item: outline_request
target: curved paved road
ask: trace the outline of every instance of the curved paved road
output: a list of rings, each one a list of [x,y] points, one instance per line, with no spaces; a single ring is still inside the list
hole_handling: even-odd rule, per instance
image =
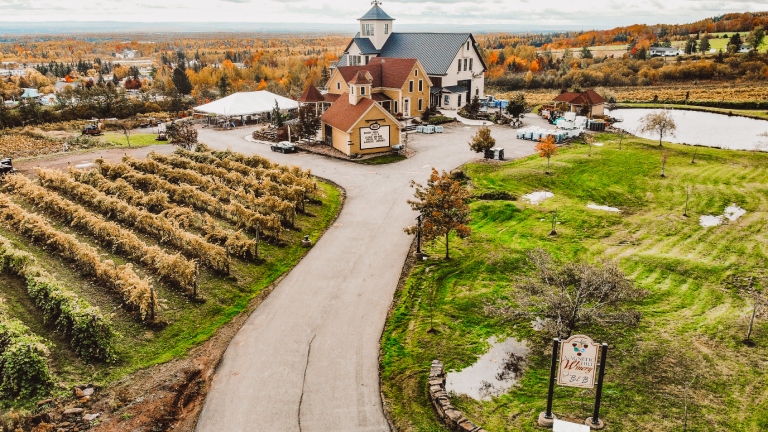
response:
[[[347,200],[339,218],[302,261],[254,312],[230,344],[217,371],[197,425],[198,432],[293,431],[389,431],[380,397],[378,370],[379,340],[411,239],[402,228],[413,223],[415,215],[405,201],[414,194],[409,185],[411,179],[424,183],[432,167],[450,170],[477,156],[468,149],[467,141],[477,128],[449,127],[443,135],[415,135],[411,145],[417,152],[413,158],[392,165],[366,166],[305,153],[290,155],[272,153],[266,145],[250,143],[243,139],[248,129],[225,132],[201,130],[200,140],[213,147],[266,156],[278,162],[292,164],[311,169],[316,175],[333,180],[347,190]],[[510,128],[495,127],[493,134],[509,159],[533,153],[534,143],[516,140]]]

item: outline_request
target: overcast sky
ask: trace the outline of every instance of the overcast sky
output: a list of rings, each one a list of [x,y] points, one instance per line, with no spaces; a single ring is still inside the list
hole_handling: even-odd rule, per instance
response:
[[[397,20],[394,24],[468,24],[472,25],[495,24],[536,25],[550,27],[567,26],[598,27],[602,28],[639,23],[684,23],[729,12],[761,11],[768,10],[768,0],[755,1],[743,0],[718,1],[698,0],[540,0],[391,0],[383,2],[382,8]],[[88,0],[0,0],[0,21],[56,21],[93,20],[155,22],[226,22],[230,21],[247,22],[329,23],[352,24],[372,6],[368,0]]]

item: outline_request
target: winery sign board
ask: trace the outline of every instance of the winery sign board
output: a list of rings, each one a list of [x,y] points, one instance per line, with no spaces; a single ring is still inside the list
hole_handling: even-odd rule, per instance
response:
[[[560,356],[559,363],[558,385],[564,386],[593,389],[595,385],[595,380],[596,370],[598,366],[598,354],[600,346],[587,336],[581,335],[575,335],[561,342]]]
[[[381,125],[376,122],[365,128],[360,128],[360,146],[361,150],[390,147],[390,126],[386,125]]]

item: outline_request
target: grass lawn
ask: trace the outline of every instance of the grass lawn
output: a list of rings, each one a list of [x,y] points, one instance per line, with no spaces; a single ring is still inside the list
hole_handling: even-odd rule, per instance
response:
[[[143,147],[152,145],[163,144],[164,142],[154,140],[156,139],[157,134],[131,134],[130,139],[130,147]],[[115,132],[108,132],[104,134],[103,139],[108,142],[113,144],[117,147],[128,147],[128,142],[124,134]]]
[[[406,156],[401,155],[397,154],[388,154],[384,155],[360,160],[359,163],[367,165],[380,165],[394,163],[399,162],[406,159]]]
[[[137,370],[182,356],[192,347],[204,342],[222,326],[246,308],[251,299],[294,266],[308,251],[299,244],[305,234],[316,240],[337,216],[341,203],[340,191],[327,183],[319,182],[321,202],[307,204],[307,214],[298,213],[296,219],[297,229],[285,229],[283,236],[286,246],[276,246],[266,242],[259,242],[260,263],[251,263],[232,257],[230,275],[222,277],[201,266],[199,289],[204,301],[194,301],[154,279],[153,283],[159,298],[163,300],[159,316],[168,324],[161,328],[153,328],[143,324],[124,310],[116,297],[88,279],[84,279],[71,265],[53,257],[42,248],[32,244],[4,228],[0,228],[0,234],[11,240],[17,248],[29,251],[37,257],[38,262],[70,289],[94,305],[99,306],[105,315],[110,315],[119,336],[115,339],[119,359],[113,364],[84,364],[50,326],[44,325],[39,311],[27,295],[22,279],[0,272],[0,295],[13,316],[20,319],[39,335],[51,341],[52,370],[56,381],[65,383],[67,388],[89,382],[105,385]],[[57,228],[74,235],[82,241],[97,247],[104,259],[111,259],[118,265],[127,262],[87,237],[58,223]],[[133,268],[142,277],[149,276],[140,265]],[[157,244],[142,235],[147,244]]]
[[[676,104],[648,103],[620,103],[616,105],[618,109],[623,108],[663,108],[687,110],[709,112],[723,114],[727,114],[731,113],[735,115],[757,119],[768,120],[768,112],[764,110],[734,109],[710,107],[690,105]]]
[[[460,370],[473,364],[478,356],[487,350],[490,336],[523,338],[533,350],[519,385],[503,395],[484,402],[453,394],[451,401],[472,421],[491,431],[534,431],[537,415],[545,409],[551,344],[532,328],[531,320],[495,313],[489,305],[518,309],[516,280],[532,272],[524,254],[533,248],[543,248],[561,260],[598,261],[605,258],[616,260],[629,277],[650,294],[633,306],[643,313],[639,326],[583,327],[576,330],[610,345],[601,415],[610,431],[682,431],[686,393],[689,399],[687,425],[689,431],[768,431],[768,314],[764,311],[753,330],[753,348],[743,343],[754,302],[745,291],[745,275],[765,273],[767,242],[765,231],[768,199],[768,154],[730,151],[665,144],[669,154],[666,178],[660,178],[660,149],[651,140],[625,139],[620,152],[616,135],[602,134],[596,138],[606,146],[593,148],[591,157],[582,143],[565,147],[553,158],[552,175],[544,175],[547,160],[534,156],[500,165],[470,164],[464,168],[477,192],[505,191],[517,197],[533,191],[549,190],[555,197],[537,205],[521,201],[473,201],[471,238],[451,240],[451,261],[442,260],[444,246],[438,242],[427,250],[434,258],[416,264],[403,287],[397,292],[382,340],[381,371],[382,392],[398,431],[444,431],[426,397],[430,361],[440,358],[449,370]],[[556,416],[581,423],[591,414],[593,398],[589,391],[556,386],[554,408]],[[699,215],[719,215],[734,202],[749,212],[739,220],[718,227],[704,228],[699,225]],[[620,208],[621,214],[586,209],[588,202]],[[559,215],[558,237],[549,237],[551,214],[556,209]],[[693,186],[687,218],[683,214],[688,186]],[[690,162],[697,148],[696,164]],[[436,332],[428,332],[432,321]]]

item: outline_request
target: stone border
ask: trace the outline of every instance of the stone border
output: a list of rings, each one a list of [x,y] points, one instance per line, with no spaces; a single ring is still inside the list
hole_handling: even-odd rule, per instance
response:
[[[430,400],[437,413],[438,417],[445,423],[449,430],[456,432],[487,432],[486,430],[470,421],[450,403],[445,387],[446,378],[443,364],[438,360],[433,360],[431,367],[429,378],[429,394]]]

